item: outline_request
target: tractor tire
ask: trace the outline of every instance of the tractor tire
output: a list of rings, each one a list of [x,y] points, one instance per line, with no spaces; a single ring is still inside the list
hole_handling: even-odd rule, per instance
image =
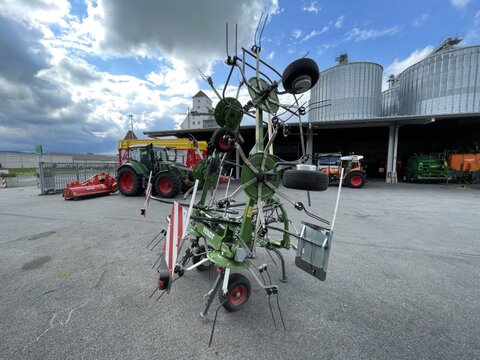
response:
[[[206,258],[206,254],[202,254],[204,253],[205,253],[205,246],[201,245],[194,249],[193,254],[200,254],[202,255],[193,255],[192,258],[192,264],[196,264],[200,261]],[[205,271],[210,270],[213,265],[213,263],[209,261],[204,263],[195,268],[199,271]]]
[[[251,292],[251,285],[249,280],[244,276],[238,273],[235,273],[230,276],[228,284],[228,291],[225,298],[220,291],[219,297],[220,301],[225,309],[229,312],[235,312],[241,310],[245,306],[249,299]]]
[[[232,151],[235,147],[234,143],[229,142],[226,138],[236,139],[235,134],[230,130],[226,128],[218,128],[213,134],[211,140],[213,146],[218,152],[223,153],[228,153]]]
[[[118,171],[117,178],[117,182],[118,188],[121,194],[125,196],[136,196],[140,195],[143,191],[142,182],[142,176],[136,173],[134,169],[130,167],[123,167]]]
[[[412,182],[414,181],[413,177],[410,172],[410,171],[407,170],[403,177],[403,181],[406,182]]]
[[[182,187],[182,183],[178,175],[171,171],[167,171],[169,172],[164,172],[159,174],[155,179],[155,189],[158,195],[163,198],[174,198],[179,194]]]
[[[350,174],[349,174],[346,180],[348,186],[352,188],[362,188],[365,184],[366,182],[366,178],[364,174],[360,172],[354,172]]]
[[[300,190],[313,191],[322,191],[327,190],[329,183],[329,179],[328,175],[320,172],[308,170],[300,170],[292,169],[284,172],[282,179],[282,183],[284,187],[292,189]]]
[[[285,91],[292,94],[299,94],[307,91],[313,87],[317,82],[319,78],[319,70],[318,66],[314,60],[307,58],[302,58],[293,62],[286,67],[282,75],[282,83]]]

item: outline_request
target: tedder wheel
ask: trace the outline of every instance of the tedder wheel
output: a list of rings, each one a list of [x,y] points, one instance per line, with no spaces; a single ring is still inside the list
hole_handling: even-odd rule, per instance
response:
[[[284,172],[282,180],[282,184],[287,188],[300,190],[315,191],[323,191],[327,189],[329,184],[329,180],[328,175],[320,172],[308,170],[302,170],[292,169]]]
[[[244,276],[238,273],[230,275],[228,286],[228,291],[226,295],[226,299],[220,292],[219,296],[223,306],[227,311],[231,312],[235,312],[242,309],[245,306],[249,299],[251,291],[251,285],[249,280]]]
[[[366,181],[366,178],[364,174],[360,172],[355,172],[350,174],[349,174],[347,178],[347,185],[352,188],[359,188],[363,187]]]
[[[141,183],[143,182],[140,175],[136,173],[134,169],[130,167],[123,167],[118,171],[117,178],[117,182],[119,191],[125,196],[135,196],[140,195],[143,190]]]
[[[206,258],[206,254],[205,247],[204,245],[201,245],[194,249],[193,254],[192,260],[193,264],[195,264],[202,260]],[[210,260],[200,265],[196,268],[199,271],[205,271],[210,270],[213,264]],[[200,254],[201,255],[196,255],[196,254]]]
[[[181,181],[177,175],[171,171],[161,173],[156,177],[155,182],[155,188],[160,197],[165,198],[171,198],[175,197],[180,193],[181,187]]]
[[[234,147],[234,142],[228,141],[236,138],[235,134],[230,130],[226,128],[218,128],[213,134],[211,140],[214,147],[217,151],[223,153],[227,153],[233,150],[235,146]]]

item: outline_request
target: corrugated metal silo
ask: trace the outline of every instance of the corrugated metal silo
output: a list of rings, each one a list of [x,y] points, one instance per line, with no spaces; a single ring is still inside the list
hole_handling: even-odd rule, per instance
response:
[[[383,68],[379,64],[368,62],[345,62],[335,66],[320,73],[320,77],[318,82],[311,92],[309,121],[314,122],[318,121],[349,120],[379,117],[381,114],[381,104],[382,98],[381,89]],[[329,100],[330,106],[314,109],[321,103],[318,102]]]
[[[423,60],[411,66],[399,75],[399,80],[400,115],[426,115],[480,112],[480,46],[471,46],[456,48],[450,47],[433,53]]]
[[[399,94],[400,86],[396,85],[382,92],[382,112],[381,116],[399,116]]]

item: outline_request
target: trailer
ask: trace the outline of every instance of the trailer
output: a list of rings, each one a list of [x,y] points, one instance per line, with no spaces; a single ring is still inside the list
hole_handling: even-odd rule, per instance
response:
[[[180,162],[193,169],[198,162],[203,159],[206,158],[208,145],[206,141],[195,141],[184,138],[179,138],[175,139],[135,139],[119,140],[118,145],[118,158],[119,166],[123,165],[130,158],[129,149],[136,146],[145,146],[151,144],[155,147],[162,147],[166,148],[169,159],[175,162]]]

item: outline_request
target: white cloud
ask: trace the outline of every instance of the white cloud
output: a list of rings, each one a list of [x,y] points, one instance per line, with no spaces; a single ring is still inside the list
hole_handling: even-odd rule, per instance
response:
[[[302,31],[297,29],[292,32],[292,36],[296,39],[297,39],[302,35]]]
[[[319,56],[323,54],[326,50],[337,47],[340,44],[336,43],[325,43],[327,44],[323,44],[319,47],[321,48],[317,50],[317,53]]]
[[[344,24],[345,17],[346,16],[342,15],[340,16],[339,16],[335,22],[334,26],[337,28],[341,28]]]
[[[269,53],[267,57],[267,60],[272,60],[274,58],[275,52],[274,53],[273,51]]]
[[[303,5],[302,10],[302,11],[307,12],[311,12],[317,14],[320,10],[321,12],[321,7],[317,6],[317,2],[315,1],[313,1],[307,4]]]
[[[475,15],[474,20],[475,26],[479,26],[480,24],[480,11],[476,11],[478,12]]]
[[[470,0],[450,0],[451,5],[454,7],[462,9],[466,7],[470,2]]]
[[[323,30],[317,31],[315,30],[310,32],[310,33],[300,40],[299,43],[302,43],[312,38],[313,37],[317,36],[323,33],[328,31],[329,29],[329,27],[327,26],[325,26],[321,29]]]
[[[270,2],[269,4],[267,0],[266,8],[266,12],[271,15],[275,15],[279,14],[284,11],[283,10],[279,5],[279,1],[277,0],[270,0]]]
[[[368,29],[369,30],[364,29],[354,28],[345,34],[345,40],[363,41],[365,40],[374,39],[385,36],[391,36],[396,34],[401,30],[400,26],[396,26],[380,30]]]
[[[419,26],[423,25],[429,17],[429,14],[427,13],[425,13],[420,16],[416,17],[413,22],[412,25],[416,27]]]
[[[214,64],[225,57],[225,44],[224,40],[225,22],[238,25],[238,45],[250,47],[262,9],[273,15],[282,12],[277,1],[250,0],[248,4],[234,0],[207,0],[200,2],[161,2],[154,0],[139,0],[134,4],[128,1],[110,0],[85,0],[85,15],[78,16],[73,13],[68,0],[18,0],[9,2],[0,2],[0,120],[0,142],[4,147],[19,150],[31,149],[32,133],[40,144],[56,144],[56,149],[46,147],[46,151],[61,150],[106,152],[114,150],[118,138],[123,137],[128,127],[127,113],[135,114],[135,130],[159,129],[171,129],[190,104],[192,95],[207,84],[199,80],[196,68],[211,73]],[[128,61],[135,59],[141,62],[147,58],[150,64],[158,62],[158,67],[153,66],[143,73],[138,69],[129,75],[117,69],[116,75],[91,65],[101,63],[108,69],[109,60]],[[233,28],[230,24],[230,45],[233,52]],[[246,100],[248,95],[245,89],[240,93]]]
[[[386,88],[386,81],[391,74],[398,75],[406,69],[411,66],[420,61],[430,54],[434,50],[434,46],[426,46],[425,48],[414,50],[408,57],[404,59],[396,59],[389,65],[385,68],[384,73],[384,78],[383,87]]]

